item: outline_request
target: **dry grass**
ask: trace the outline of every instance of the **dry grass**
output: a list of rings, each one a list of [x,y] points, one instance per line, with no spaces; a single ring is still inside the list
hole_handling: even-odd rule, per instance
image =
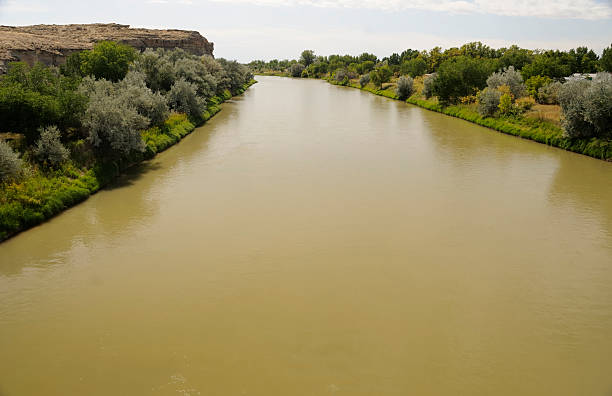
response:
[[[562,124],[561,123],[561,109],[559,105],[550,105],[536,104],[530,111],[525,114],[526,117],[535,119],[542,120],[550,121],[558,125]]]

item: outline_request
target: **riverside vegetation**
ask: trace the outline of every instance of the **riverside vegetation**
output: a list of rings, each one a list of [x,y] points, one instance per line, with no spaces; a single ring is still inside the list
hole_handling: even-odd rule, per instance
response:
[[[31,67],[24,63],[11,63],[6,75],[0,77],[0,156],[0,240],[39,223],[86,198],[113,180],[127,167],[154,156],[180,140],[219,111],[222,102],[242,92],[254,82],[248,68],[234,61],[194,56],[182,50],[147,50],[140,54],[130,47],[112,42],[100,42],[91,50],[73,54],[60,69],[37,64]]]
[[[612,159],[612,46],[605,49],[601,57],[584,46],[567,51],[535,51],[513,46],[509,48],[493,49],[479,42],[472,42],[457,48],[451,48],[444,51],[438,46],[428,51],[407,50],[379,60],[374,54],[316,56],[312,50],[304,50],[298,60],[253,61],[248,65],[257,74],[324,79],[333,84],[357,88],[456,117],[509,134],[605,160]]]

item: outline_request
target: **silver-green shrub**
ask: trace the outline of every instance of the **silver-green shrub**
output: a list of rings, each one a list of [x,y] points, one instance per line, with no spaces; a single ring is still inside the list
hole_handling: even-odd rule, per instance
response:
[[[196,118],[201,117],[206,108],[206,101],[197,95],[197,87],[193,84],[181,78],[176,81],[167,95],[167,102],[174,111],[185,113],[191,117]]]
[[[369,74],[365,74],[361,76],[359,81],[360,85],[362,88],[366,86],[370,81],[370,76]]]
[[[526,87],[523,81],[522,75],[511,66],[501,71],[491,74],[487,79],[487,87],[492,89],[496,89],[501,86],[505,85],[509,87],[511,92],[515,99],[522,97],[526,95]]]
[[[117,85],[117,93],[120,97],[119,100],[123,101],[129,107],[134,108],[142,115],[149,119],[152,125],[157,125],[162,123],[169,115],[169,108],[167,104],[166,99],[160,92],[153,93],[146,85],[144,73],[134,71],[130,71],[122,81]]]
[[[13,151],[10,145],[4,141],[0,139],[0,182],[4,182],[18,179],[21,174],[23,165],[22,161],[17,153]]]
[[[500,91],[494,88],[486,88],[478,94],[478,112],[483,116],[493,116],[499,108],[502,93]]]
[[[412,77],[408,76],[402,76],[398,79],[397,84],[396,93],[401,100],[405,100],[412,95],[413,91],[414,81]]]
[[[61,135],[59,129],[55,126],[51,126],[39,129],[40,137],[36,143],[33,150],[34,154],[38,161],[43,163],[45,162],[51,165],[57,165],[67,160],[69,156],[69,150],[60,142]]]
[[[438,74],[434,73],[425,77],[423,81],[423,87],[422,94],[427,98],[429,98],[433,96],[433,86],[437,75]]]
[[[537,98],[539,103],[544,104],[559,104],[559,93],[562,86],[562,82],[554,81],[545,85],[538,90]]]
[[[144,152],[144,145],[141,138],[140,131],[149,125],[149,119],[139,113],[135,107],[128,104],[124,95],[120,95],[119,85],[105,80],[95,80],[85,77],[79,89],[88,95],[89,103],[82,122],[84,127],[88,132],[88,140],[98,151],[111,158],[125,156],[133,152]]]

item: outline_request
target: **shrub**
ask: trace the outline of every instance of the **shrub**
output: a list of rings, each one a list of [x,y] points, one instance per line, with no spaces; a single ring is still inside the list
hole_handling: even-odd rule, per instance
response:
[[[69,151],[63,145],[60,140],[61,135],[59,130],[55,125],[40,129],[40,137],[35,146],[33,151],[36,158],[42,163],[47,163],[54,166],[66,161],[69,156]]]
[[[438,75],[434,73],[425,77],[423,81],[423,88],[422,93],[426,98],[430,98],[434,94],[433,91],[434,82],[437,76]]]
[[[349,75],[347,70],[345,69],[339,69],[335,71],[333,76],[334,80],[342,84],[343,85],[347,85],[349,80]]]
[[[405,100],[412,95],[414,82],[413,78],[409,76],[402,76],[398,79],[397,84],[396,93],[400,100]]]
[[[297,63],[290,66],[290,73],[292,77],[301,77],[301,75],[304,69],[305,69],[304,65]]]
[[[538,90],[537,99],[539,103],[546,104],[559,104],[559,94],[562,84],[556,81],[553,81],[545,85]]]
[[[369,73],[369,79],[377,88],[381,88],[382,82],[379,72],[376,70],[374,70]]]
[[[119,83],[118,90],[119,99],[128,106],[136,109],[138,113],[149,119],[151,124],[156,125],[160,124],[169,116],[169,108],[165,98],[160,92],[154,93],[147,87],[145,82],[146,76],[142,72],[129,71],[126,78]]]
[[[0,182],[4,182],[8,181],[15,180],[20,176],[22,168],[22,162],[17,153],[13,151],[9,144],[2,140],[0,140]]]
[[[478,109],[479,113],[483,116],[493,116],[498,109],[500,104],[501,92],[496,89],[486,88],[478,94]]]
[[[607,73],[598,73],[591,83],[585,95],[585,120],[593,125],[595,131],[595,135],[599,137],[610,137],[612,134],[612,76]]]
[[[370,80],[370,75],[368,74],[364,74],[364,75],[360,77],[359,83],[361,87],[362,88],[369,84]]]
[[[586,80],[572,80],[563,85],[559,93],[559,100],[563,114],[563,126],[565,130],[565,134],[569,137],[589,137],[594,135],[594,129],[592,124],[585,119],[586,103],[586,93],[591,83]]]
[[[513,99],[512,95],[509,93],[503,93],[500,97],[500,102],[498,106],[499,110],[502,115],[512,115],[516,112],[514,110]]]
[[[83,121],[83,125],[88,131],[88,141],[103,158],[113,159],[127,156],[132,152],[142,152],[144,147],[139,130],[146,128],[150,120],[143,116],[133,107],[126,104],[124,98],[117,94],[117,84],[104,80],[95,81],[90,78],[85,78],[79,90],[88,94],[89,102]]]
[[[524,112],[530,110],[535,104],[536,103],[534,98],[530,97],[523,97],[516,100],[515,103],[516,106],[520,112]]]
[[[502,86],[509,86],[510,92],[514,98],[518,98],[524,96],[526,91],[521,74],[515,70],[513,66],[511,66],[499,72],[493,73],[488,77],[486,82],[488,88],[496,89]]]
[[[184,113],[197,120],[201,117],[206,108],[206,101],[197,96],[197,90],[195,85],[186,81],[183,79],[178,79],[167,94],[168,103],[173,110]]]
[[[539,89],[552,82],[552,81],[549,77],[536,75],[538,76],[533,76],[526,80],[525,83],[528,94],[532,96],[534,99],[538,100],[538,93]]]

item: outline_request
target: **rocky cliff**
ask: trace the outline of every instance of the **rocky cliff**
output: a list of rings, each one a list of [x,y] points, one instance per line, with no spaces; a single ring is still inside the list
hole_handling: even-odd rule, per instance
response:
[[[175,30],[162,30],[131,28],[127,25],[111,24],[89,24],[73,25],[40,25],[16,27],[6,26],[0,26],[0,73],[4,72],[8,62],[15,61],[22,61],[32,64],[38,61],[48,65],[60,65],[64,63],[67,56],[74,52],[91,49],[96,42],[108,40],[124,43],[142,51],[147,48],[180,48],[197,55],[213,55],[214,44],[208,41],[199,33],[195,31]]]

